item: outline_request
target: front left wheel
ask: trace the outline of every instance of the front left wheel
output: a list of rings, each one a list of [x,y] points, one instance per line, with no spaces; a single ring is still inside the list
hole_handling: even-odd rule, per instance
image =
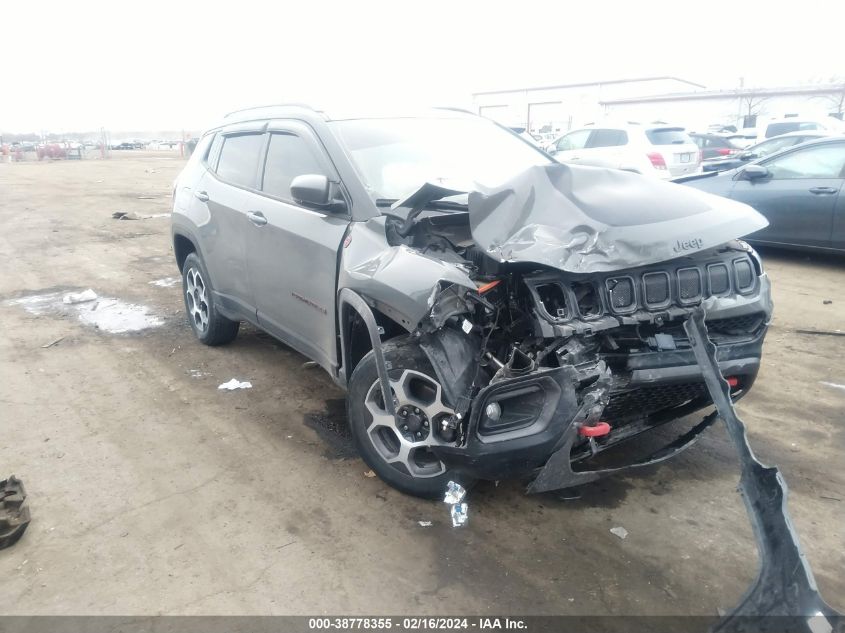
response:
[[[387,411],[380,386],[374,352],[369,352],[356,367],[350,380],[347,398],[347,410],[351,433],[362,459],[385,482],[404,493],[425,498],[443,497],[448,481],[454,480],[469,488],[474,481],[451,470],[437,458],[431,447],[448,444],[438,434],[441,422],[454,414],[454,410],[443,398],[443,390],[424,352],[406,336],[386,342],[383,347],[384,358],[390,369],[388,373],[397,417],[393,417]]]

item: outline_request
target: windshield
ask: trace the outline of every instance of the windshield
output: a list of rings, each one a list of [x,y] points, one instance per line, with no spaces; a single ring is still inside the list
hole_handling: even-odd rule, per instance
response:
[[[488,187],[497,185],[532,166],[552,164],[551,160],[531,145],[486,119],[471,117],[449,118],[420,118],[358,119],[329,122],[335,133],[346,150],[373,200],[394,200],[403,198],[426,182],[459,188],[471,188],[474,182]]]

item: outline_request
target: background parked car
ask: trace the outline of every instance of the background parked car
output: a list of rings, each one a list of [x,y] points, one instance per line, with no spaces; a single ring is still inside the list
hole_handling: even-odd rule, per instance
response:
[[[700,168],[700,153],[698,147],[682,127],[663,125],[645,125],[630,123],[610,125],[597,123],[566,133],[548,146],[547,151],[559,161],[578,164],[613,168],[665,178],[669,178],[696,173]]]
[[[706,165],[706,161],[710,161],[716,159],[722,159],[728,156],[739,154],[741,152],[741,148],[733,143],[730,139],[723,135],[715,134],[691,133],[690,136],[694,142],[698,145],[701,151],[702,166]]]
[[[681,180],[686,185],[749,204],[769,220],[769,226],[744,238],[751,243],[764,243],[801,248],[845,251],[845,196],[842,192],[845,175],[845,136],[831,136],[795,146],[729,171],[708,174]]]
[[[703,171],[722,171],[735,168],[754,160],[760,159],[792,146],[798,145],[807,141],[825,137],[829,135],[827,131],[804,131],[802,132],[793,132],[774,137],[748,147],[744,150],[717,160],[706,161],[702,166]]]
[[[759,143],[766,139],[792,132],[823,131],[830,133],[838,133],[845,132],[845,123],[832,117],[821,117],[817,118],[803,117],[786,117],[767,121],[758,126],[757,142]]]

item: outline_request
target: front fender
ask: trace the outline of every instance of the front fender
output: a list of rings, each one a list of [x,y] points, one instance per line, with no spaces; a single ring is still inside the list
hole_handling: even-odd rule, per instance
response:
[[[384,217],[352,224],[342,250],[339,271],[338,291],[348,287],[370,300],[376,308],[409,331],[414,330],[431,311],[437,292],[446,285],[455,284],[474,290],[476,286],[465,271],[458,266],[426,255],[415,249],[404,245],[391,246],[387,242],[384,225]]]

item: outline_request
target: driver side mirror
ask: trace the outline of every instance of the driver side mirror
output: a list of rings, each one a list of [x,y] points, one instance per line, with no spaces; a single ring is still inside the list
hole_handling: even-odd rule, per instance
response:
[[[332,197],[333,189],[332,184],[326,176],[321,174],[305,174],[294,177],[290,184],[291,197],[298,203],[307,207],[314,207],[328,211],[346,211],[346,205],[343,200],[337,200]]]
[[[752,181],[758,180],[764,178],[769,175],[769,170],[764,166],[756,164],[752,164],[744,168],[740,175],[741,179]]]

